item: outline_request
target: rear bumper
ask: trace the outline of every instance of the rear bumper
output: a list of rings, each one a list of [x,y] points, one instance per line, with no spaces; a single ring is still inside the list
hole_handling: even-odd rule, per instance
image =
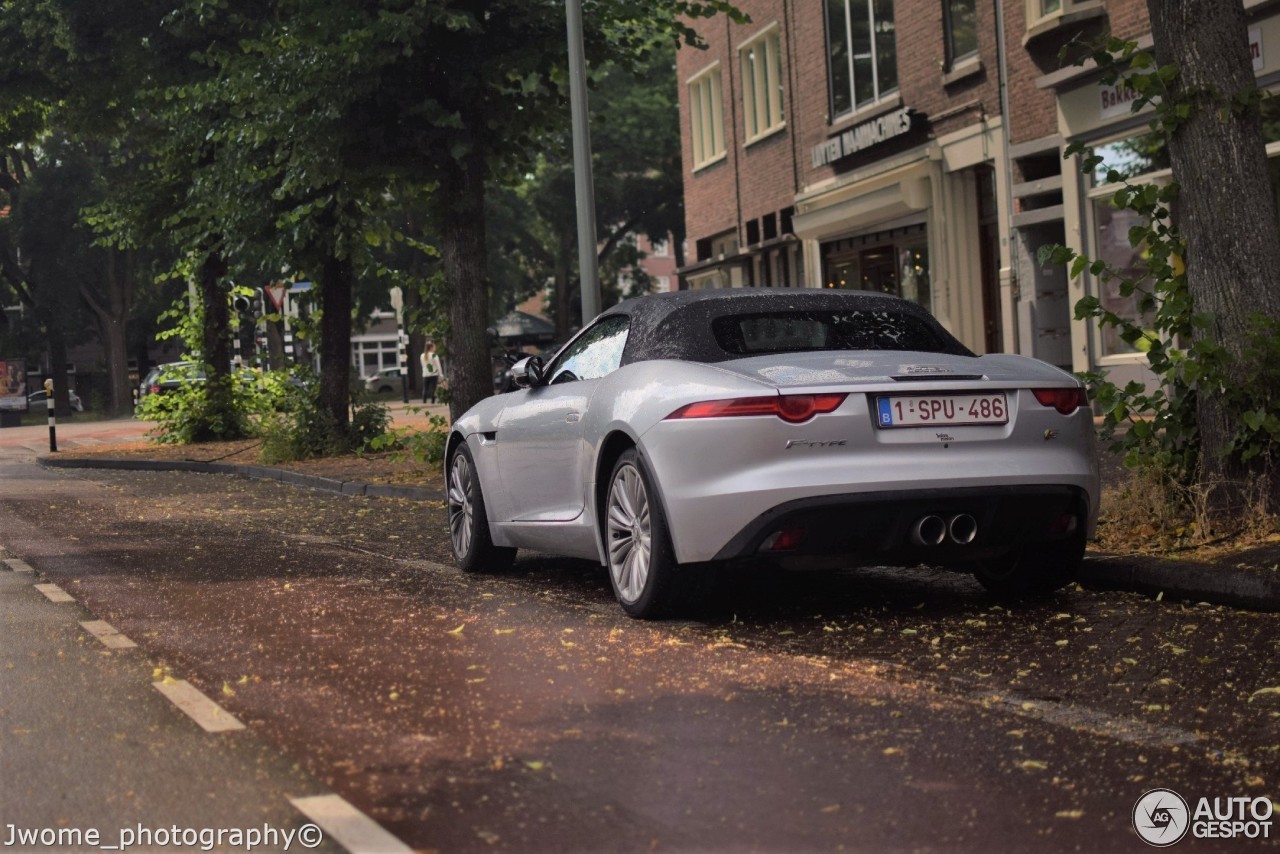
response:
[[[762,513],[734,535],[715,556],[714,560],[766,559],[789,563],[822,565],[810,559],[822,557],[838,558],[841,565],[955,564],[1002,555],[1022,545],[1080,536],[1088,521],[1088,496],[1082,488],[1065,485],[1020,486],[1016,485],[831,495],[790,501]],[[977,528],[970,542],[955,542],[949,535],[937,544],[919,542],[911,533],[919,520],[934,516],[947,522],[959,516],[971,516]],[[767,541],[784,531],[801,534],[794,547],[775,551],[767,549]],[[1068,528],[1061,523],[1067,515],[1075,519]]]

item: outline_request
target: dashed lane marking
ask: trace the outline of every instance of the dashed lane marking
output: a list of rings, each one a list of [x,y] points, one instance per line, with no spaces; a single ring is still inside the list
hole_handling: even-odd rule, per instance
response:
[[[51,583],[35,584],[35,589],[42,593],[49,601],[57,603],[67,603],[76,601],[73,597],[57,585]]]
[[[87,631],[95,637],[105,646],[110,649],[123,649],[137,647],[135,643],[106,622],[101,620],[94,620],[90,621],[81,621],[80,625]]]
[[[1076,730],[1081,730],[1129,744],[1160,747],[1191,745],[1201,742],[1201,738],[1194,733],[1174,727],[1155,724],[1118,716],[1092,709],[1019,697],[1015,695],[993,695],[978,692],[970,697],[985,705],[1002,707],[1016,714],[1039,719],[1054,724]]]
[[[170,681],[153,683],[153,687],[191,718],[207,732],[214,733],[246,729],[245,725],[185,680]]]
[[[412,850],[373,820],[336,794],[289,798],[293,806],[324,830],[326,834],[353,854],[411,854]]]
[[[33,572],[33,568],[29,565],[20,559],[14,558],[7,558],[3,561],[13,572],[24,572],[28,573]]]

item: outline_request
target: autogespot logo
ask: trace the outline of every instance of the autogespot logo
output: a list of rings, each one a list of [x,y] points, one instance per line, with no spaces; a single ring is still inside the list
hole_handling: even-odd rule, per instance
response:
[[[1132,817],[1132,826],[1142,840],[1155,847],[1168,847],[1180,841],[1187,833],[1189,826],[1188,802],[1171,789],[1157,788],[1148,791],[1141,796],[1133,808]]]

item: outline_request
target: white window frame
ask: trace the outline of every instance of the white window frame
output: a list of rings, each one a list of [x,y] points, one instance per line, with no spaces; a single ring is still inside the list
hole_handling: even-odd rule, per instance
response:
[[[724,159],[727,153],[724,131],[722,85],[720,62],[716,61],[687,80],[691,132],[690,137],[692,170],[696,171]]]
[[[1101,254],[1101,237],[1096,205],[1111,197],[1122,187],[1123,183],[1099,183],[1092,175],[1085,175],[1082,180],[1085,191],[1085,224],[1088,236],[1085,253],[1093,259]],[[1090,321],[1089,328],[1094,344],[1095,361],[1100,366],[1111,366],[1144,362],[1145,355],[1136,351],[1109,352],[1105,339],[1106,332],[1097,321]],[[1128,183],[1164,185],[1172,180],[1171,169],[1164,167],[1130,177]],[[1126,131],[1092,143],[1096,147],[1118,142],[1144,132],[1142,128],[1133,128]],[[1101,299],[1103,283],[1100,278],[1089,274],[1087,292]]]
[[[830,115],[829,122],[834,123],[876,109],[886,102],[899,96],[901,82],[900,75],[895,85],[882,90],[878,65],[876,61],[877,53],[876,36],[882,19],[877,19],[874,0],[869,0],[867,5],[868,23],[871,39],[869,55],[872,87],[872,98],[859,103],[857,94],[858,82],[854,64],[856,58],[853,48],[853,39],[851,17],[853,13],[849,0],[842,3],[844,13],[842,22],[831,22],[828,18],[828,26],[843,24],[843,35],[846,46],[846,60],[849,83],[850,109]],[[900,51],[895,39],[893,62],[896,74]],[[895,33],[898,10],[895,5],[894,13]],[[823,50],[830,51],[829,43],[824,43]],[[828,98],[832,97],[829,91]]]
[[[976,58],[979,54],[980,46],[979,27],[975,28],[975,43],[972,50],[962,53],[956,52],[956,27],[954,11],[954,0],[942,0],[943,10],[944,61],[947,70],[952,70],[968,61]],[[975,2],[975,17],[977,13],[977,7]]]
[[[785,128],[782,100],[783,86],[781,62],[781,41],[780,28],[776,21],[739,47],[739,66],[742,74],[743,116],[746,146]],[[756,61],[762,55],[763,61]]]
[[[1026,0],[1026,14],[1027,30],[1039,32],[1056,26],[1063,18],[1078,12],[1094,9],[1100,9],[1103,5],[1103,0],[1056,0],[1057,8],[1045,12],[1045,5],[1055,0]]]

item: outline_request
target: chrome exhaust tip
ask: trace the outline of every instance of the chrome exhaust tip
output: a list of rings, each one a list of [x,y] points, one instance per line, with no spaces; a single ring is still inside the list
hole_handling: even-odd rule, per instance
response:
[[[940,516],[929,515],[921,518],[911,527],[911,541],[917,545],[934,546],[941,545],[947,534],[947,524]]]
[[[958,544],[969,544],[976,538],[978,527],[976,519],[971,514],[963,513],[951,517],[947,524],[947,529],[951,540]]]

